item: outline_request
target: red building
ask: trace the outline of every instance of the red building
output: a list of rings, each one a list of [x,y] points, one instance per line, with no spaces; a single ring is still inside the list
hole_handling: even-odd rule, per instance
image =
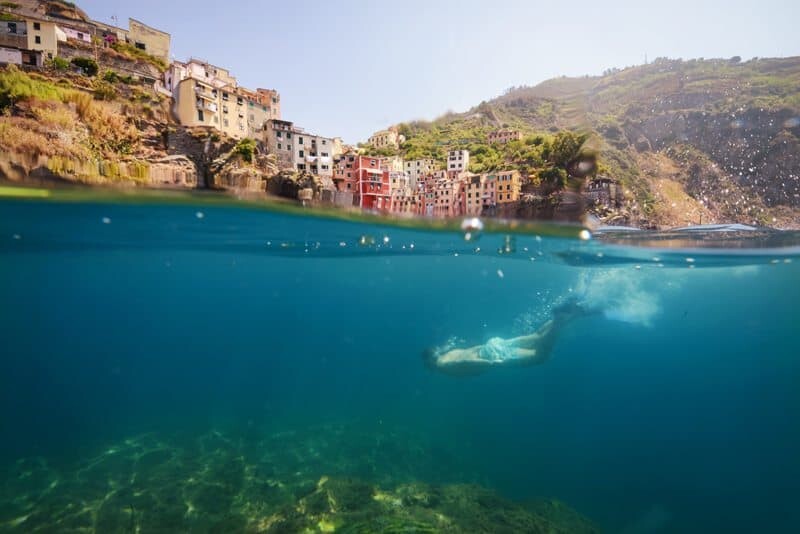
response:
[[[333,181],[338,191],[352,192],[354,196],[354,204],[364,209],[389,211],[391,207],[390,171],[381,170],[381,159],[373,157],[356,155],[358,154],[342,154],[334,167]]]

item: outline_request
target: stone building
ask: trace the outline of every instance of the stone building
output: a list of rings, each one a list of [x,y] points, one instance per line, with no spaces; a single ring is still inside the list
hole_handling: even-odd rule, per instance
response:
[[[488,143],[495,143],[504,144],[514,140],[522,140],[522,133],[517,130],[504,129],[500,129],[491,132],[488,134],[487,139]]]

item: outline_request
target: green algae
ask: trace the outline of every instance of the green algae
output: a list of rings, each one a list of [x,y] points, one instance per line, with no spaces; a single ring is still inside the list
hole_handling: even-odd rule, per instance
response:
[[[527,504],[513,502],[478,484],[442,484],[447,475],[435,470],[436,457],[429,445],[415,440],[413,433],[358,425],[331,425],[267,434],[249,439],[214,431],[198,436],[170,436],[147,434],[116,443],[92,457],[66,466],[53,467],[42,459],[22,460],[4,469],[0,494],[0,532],[370,532],[596,532],[595,527],[578,513],[558,501],[542,500]],[[354,443],[364,445],[356,455],[351,448]],[[388,443],[403,443],[407,447],[383,447]]]

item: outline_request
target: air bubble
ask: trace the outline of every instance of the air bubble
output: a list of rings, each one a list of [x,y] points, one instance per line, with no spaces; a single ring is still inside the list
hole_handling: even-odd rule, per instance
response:
[[[502,279],[504,278],[504,272],[500,269],[498,269],[497,272],[497,276]]]
[[[503,242],[502,246],[498,250],[498,254],[513,254],[516,250],[515,244],[515,240],[514,236],[506,235]]]
[[[579,238],[580,239],[585,241],[591,239],[591,234],[588,230],[584,229],[585,230],[581,230],[578,236]]]
[[[461,225],[461,229],[464,233],[464,239],[468,241],[479,238],[481,233],[484,228],[484,224],[479,218],[475,217],[466,218],[462,221]]]
[[[22,236],[19,234],[13,234],[12,237],[12,239],[17,240],[21,240]]]
[[[375,245],[375,239],[373,236],[367,235],[361,235],[358,242],[360,246],[371,246]]]
[[[102,223],[105,224],[109,224],[111,223],[111,219],[108,217],[103,217],[102,219]]]
[[[202,211],[198,211],[195,213],[195,217],[198,219],[203,219],[205,215],[204,214]]]

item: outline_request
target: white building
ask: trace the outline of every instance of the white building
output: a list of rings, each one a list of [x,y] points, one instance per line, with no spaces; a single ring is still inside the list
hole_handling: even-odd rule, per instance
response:
[[[338,151],[340,146],[333,138],[324,137],[310,133],[288,121],[270,119],[266,121],[266,126],[264,130],[264,142],[268,152],[277,155],[282,166],[308,172],[323,177],[333,177],[334,171],[334,158],[339,155]]]
[[[456,175],[467,171],[469,167],[469,150],[451,150],[448,154],[447,166],[446,169],[449,175],[454,174]]]
[[[437,168],[437,162],[433,159],[422,159],[418,160],[404,161],[404,170],[408,175],[410,179],[410,183],[412,187],[416,185],[416,183],[426,175],[434,172]]]

